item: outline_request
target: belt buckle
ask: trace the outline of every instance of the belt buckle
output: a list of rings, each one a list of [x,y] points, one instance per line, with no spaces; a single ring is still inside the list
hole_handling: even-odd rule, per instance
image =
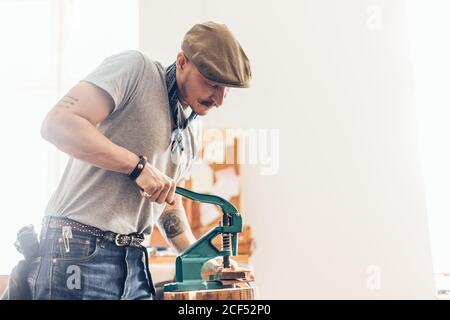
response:
[[[114,244],[115,242],[116,246],[123,247],[121,246],[125,246],[127,245],[119,242],[119,238],[123,235],[119,234],[117,234],[115,237]]]

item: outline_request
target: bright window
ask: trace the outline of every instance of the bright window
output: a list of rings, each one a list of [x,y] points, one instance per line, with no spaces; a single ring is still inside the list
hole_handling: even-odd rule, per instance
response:
[[[0,60],[1,121],[0,130],[0,146],[2,146],[0,191],[1,197],[0,208],[2,215],[0,226],[0,274],[8,274],[13,266],[22,257],[16,251],[12,244],[18,229],[27,224],[34,224],[37,229],[43,216],[43,212],[64,168],[67,157],[40,137],[40,127],[46,113],[66,91],[109,55],[125,50],[138,49],[138,0],[46,0],[10,1],[0,0],[0,37],[1,41]]]
[[[423,1],[417,0],[415,1],[406,1],[408,8],[409,35],[411,46],[411,52],[414,69],[416,92],[415,100],[418,113],[419,135],[424,175],[427,209],[429,221],[434,269],[436,273],[450,272],[450,42],[448,41],[450,29],[450,21],[447,16],[450,11],[450,0],[439,0]]]

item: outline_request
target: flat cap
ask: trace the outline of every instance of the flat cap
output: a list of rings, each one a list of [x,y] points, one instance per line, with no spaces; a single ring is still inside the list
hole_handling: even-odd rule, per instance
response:
[[[194,25],[186,34],[183,40],[181,49],[185,55],[205,78],[219,85],[230,87],[245,88],[250,86],[251,74],[250,63],[245,53],[226,25],[213,22],[212,21]]]

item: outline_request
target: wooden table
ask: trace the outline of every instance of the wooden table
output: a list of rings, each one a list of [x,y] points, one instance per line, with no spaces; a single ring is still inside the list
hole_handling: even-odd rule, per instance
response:
[[[167,300],[256,300],[258,295],[256,287],[250,287],[246,288],[238,288],[214,290],[187,291],[183,292],[168,292],[164,293],[164,299]],[[167,265],[173,268],[175,267],[176,256],[149,256],[150,264],[157,265]],[[234,260],[241,266],[248,266],[249,262],[248,254],[230,257]]]
[[[257,299],[258,294],[256,287],[250,287],[248,288],[238,288],[230,289],[210,290],[194,291],[176,292],[164,292],[164,300],[253,300]]]

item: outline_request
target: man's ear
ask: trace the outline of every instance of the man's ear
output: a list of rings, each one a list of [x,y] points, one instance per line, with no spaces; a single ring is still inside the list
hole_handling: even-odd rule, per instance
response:
[[[188,60],[186,56],[185,56],[183,52],[179,52],[177,55],[176,61],[176,65],[179,70],[183,70],[188,62]]]

